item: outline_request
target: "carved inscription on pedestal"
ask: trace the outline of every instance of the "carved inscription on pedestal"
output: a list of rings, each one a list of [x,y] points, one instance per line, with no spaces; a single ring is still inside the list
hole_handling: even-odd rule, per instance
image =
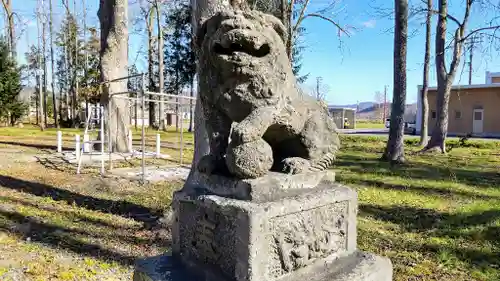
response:
[[[270,243],[271,253],[268,264],[268,276],[273,279],[307,266],[311,264],[315,261],[346,250],[347,248],[347,202],[340,202],[338,203],[277,217],[270,220]]]
[[[219,270],[229,276],[234,275],[236,261],[234,257],[235,239],[234,229],[235,227],[232,219],[222,214],[216,210],[190,203],[185,203],[181,205],[179,225],[181,230],[179,235],[181,247],[181,253],[184,259],[194,264],[207,265]]]
[[[199,215],[196,224],[193,230],[193,236],[191,244],[194,250],[198,252],[198,257],[205,259],[214,263],[218,261],[220,254],[218,251],[218,247],[215,241],[215,230],[217,226],[218,221],[217,221],[214,213],[205,210],[204,214]]]

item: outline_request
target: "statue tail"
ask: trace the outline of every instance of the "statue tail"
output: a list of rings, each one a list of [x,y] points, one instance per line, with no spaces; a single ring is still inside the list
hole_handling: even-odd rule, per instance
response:
[[[308,169],[311,171],[316,172],[325,170],[332,166],[335,160],[335,155],[336,154],[328,152],[330,153],[327,153],[322,157],[318,160],[313,162],[310,168]]]

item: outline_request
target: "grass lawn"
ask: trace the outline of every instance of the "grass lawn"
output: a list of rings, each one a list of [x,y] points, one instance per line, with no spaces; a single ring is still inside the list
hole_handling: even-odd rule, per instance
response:
[[[82,175],[75,175],[75,167],[68,164],[49,165],[42,161],[29,160],[32,155],[47,155],[55,146],[55,132],[48,130],[42,134],[34,129],[0,129],[0,280],[130,280],[133,262],[136,258],[159,254],[170,247],[170,235],[161,218],[172,197],[172,192],[182,186],[182,182],[165,182],[141,186],[133,182],[98,177],[97,169],[87,167]],[[377,160],[384,148],[384,137],[342,136],[343,145],[335,167],[338,180],[356,189],[359,195],[358,248],[389,257],[393,262],[396,280],[500,280],[500,142],[471,142],[465,148],[455,148],[447,155],[408,156],[408,165],[394,168]],[[178,136],[175,132],[162,133],[162,139],[176,142]],[[65,147],[76,131],[65,131]],[[415,151],[415,140],[409,139],[406,151]],[[192,145],[187,143],[187,159],[192,156]],[[165,147],[165,151],[175,153],[175,148]],[[186,133],[186,138],[192,141],[192,135]],[[148,136],[154,138],[152,131]]]
[[[500,280],[500,188],[500,165],[499,142],[470,142],[467,148],[455,148],[447,155],[427,155],[408,157],[408,164],[402,167],[394,168],[377,160],[383,150],[385,138],[379,137],[351,137],[344,137],[344,147],[338,158],[336,166],[339,181],[357,189],[359,198],[359,248],[378,253],[392,259],[395,271],[395,280]],[[417,141],[412,139],[408,141],[413,146]],[[416,151],[410,146],[409,151]]]
[[[381,122],[374,121],[358,120],[356,123],[356,129],[381,129],[385,128],[385,124]]]

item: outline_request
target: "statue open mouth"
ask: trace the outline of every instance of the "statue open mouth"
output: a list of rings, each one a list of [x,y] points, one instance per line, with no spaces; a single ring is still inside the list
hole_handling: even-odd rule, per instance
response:
[[[249,31],[237,29],[233,29],[223,35],[220,41],[216,41],[213,46],[213,51],[218,55],[227,56],[231,56],[241,54],[245,54],[257,58],[262,58],[268,55],[271,51],[270,44],[266,42],[263,42],[262,38],[260,38],[258,34],[253,34]]]
[[[270,53],[270,49],[269,44],[263,44],[260,48],[256,49],[255,49],[250,46],[244,44],[238,43],[231,43],[228,47],[224,47],[222,44],[218,43],[217,42],[214,46],[214,50],[216,54],[223,55],[231,55],[237,53],[244,53],[249,55],[253,57],[261,58],[264,57]]]

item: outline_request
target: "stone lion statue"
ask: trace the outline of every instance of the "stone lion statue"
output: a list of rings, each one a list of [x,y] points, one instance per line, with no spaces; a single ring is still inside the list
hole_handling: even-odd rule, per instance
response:
[[[238,178],[255,178],[265,175],[270,170],[294,174],[303,172],[324,170],[332,164],[339,146],[339,140],[335,125],[326,108],[322,106],[313,98],[303,94],[298,87],[284,46],[285,28],[277,17],[256,11],[245,10],[219,12],[204,22],[197,32],[196,43],[199,50],[199,78],[200,88],[204,90],[200,96],[210,145],[210,154],[201,158],[197,166],[200,172],[210,174],[228,174]]]

